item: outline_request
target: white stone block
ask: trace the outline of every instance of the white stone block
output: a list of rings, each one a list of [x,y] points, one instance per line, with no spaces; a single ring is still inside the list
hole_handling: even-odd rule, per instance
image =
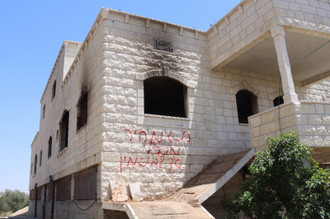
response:
[[[139,183],[133,183],[129,184],[129,186],[131,197],[133,201],[142,201],[143,199],[142,194],[141,192]]]
[[[123,202],[128,200],[127,192],[125,182],[123,181],[110,181],[111,198],[113,202],[114,201]]]

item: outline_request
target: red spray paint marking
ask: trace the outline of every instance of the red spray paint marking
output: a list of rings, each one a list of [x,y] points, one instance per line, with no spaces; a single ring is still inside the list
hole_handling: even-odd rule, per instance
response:
[[[171,171],[173,167],[173,158],[168,158],[172,161],[169,165],[170,167],[169,171]]]
[[[170,138],[170,137],[172,134],[172,130],[170,130],[170,134],[168,135],[168,139],[172,144],[173,142]]]
[[[176,159],[175,164],[176,167],[179,168],[182,166],[182,161],[180,159]],[[178,160],[180,163],[180,165],[178,167],[177,162]]]
[[[161,155],[159,164],[157,158],[156,158],[151,162],[150,167],[154,164],[154,165],[159,167],[160,168],[164,167],[163,166],[163,162],[165,161],[165,155],[175,155],[179,155],[180,151],[180,147],[179,146],[177,152],[175,152],[175,150],[171,145],[170,150],[167,146],[165,154],[162,153],[161,148],[157,143],[161,143],[162,142],[163,132],[162,132],[159,140],[158,140],[155,132],[153,132],[151,139],[149,142],[149,147],[148,154],[150,153],[152,145],[158,149],[158,152],[157,152],[152,155]],[[169,170],[170,172],[173,168],[174,165],[177,169],[182,167],[182,162],[180,159],[176,159],[174,163],[174,158],[167,158],[172,161],[169,164]],[[129,156],[126,166],[130,166],[130,162],[134,167],[136,165],[138,157],[135,157],[135,161],[133,163],[133,158]],[[179,139],[173,138],[178,142],[183,141],[185,133],[188,137],[187,143],[191,142],[190,141],[190,135],[188,132],[184,132],[181,139]],[[144,142],[145,143],[147,142],[147,133],[144,131],[140,131],[139,134],[139,142],[141,142],[141,134],[144,134],[145,137]],[[121,156],[120,159],[120,173],[122,173],[122,166],[123,162],[126,162],[126,155],[123,160]],[[148,156],[146,164],[138,163],[142,167],[146,167],[149,163],[149,158]],[[123,130],[128,131],[130,134],[130,140],[131,142],[133,138],[132,134],[132,131],[128,129]],[[173,142],[170,137],[172,134],[172,130],[170,130],[170,134],[167,136],[169,141],[169,142],[173,143]],[[143,158],[141,156],[140,161],[143,161]],[[136,135],[136,129],[133,134]],[[144,145],[145,148],[145,144]]]
[[[126,166],[129,166],[130,161],[134,167],[135,166],[137,161],[137,157],[136,156],[134,164],[131,157],[129,157],[128,162]]]
[[[126,131],[130,132],[130,141],[132,141],[132,132],[128,129],[123,130]]]
[[[156,158],[154,158],[154,161],[150,164],[150,168],[154,163],[157,167],[158,165],[158,159]]]
[[[153,134],[151,138],[150,143],[156,144],[153,142],[154,137],[155,139],[158,143],[161,143],[163,135],[163,132],[161,132],[161,136],[159,142],[156,135],[154,131]]]
[[[183,140],[185,134],[187,134],[189,138],[187,141],[188,144],[190,141],[190,134],[187,132],[183,132],[182,137],[183,138],[179,139],[174,138],[177,142],[178,140],[178,142]]]
[[[164,156],[161,156],[160,162],[158,167],[161,168],[162,168],[162,163],[164,162],[165,158]]]
[[[143,167],[147,166],[147,165],[149,161],[149,157],[148,156],[147,163],[144,165],[140,163],[139,165]],[[142,160],[143,160],[143,158],[139,158]]]
[[[145,131],[140,131],[139,134],[139,142],[141,142],[141,134],[142,132],[145,136],[145,141],[144,142],[148,141],[147,140],[147,135]]]
[[[157,145],[154,146],[158,148],[158,152],[154,153],[154,155],[158,155],[161,154],[161,147]]]
[[[169,156],[170,154],[171,156],[173,151],[173,154],[178,155],[179,155],[180,149],[180,147],[178,147],[178,151],[176,154],[175,151],[171,145],[170,150]]]

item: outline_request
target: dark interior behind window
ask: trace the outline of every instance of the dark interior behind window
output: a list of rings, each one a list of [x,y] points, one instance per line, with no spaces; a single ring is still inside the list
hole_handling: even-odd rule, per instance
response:
[[[178,82],[170,78],[164,77],[154,77],[148,79],[144,81],[144,94],[145,106],[144,104],[146,114],[153,114],[169,116],[180,117],[186,117],[185,106],[185,97],[187,90],[185,86]]]
[[[62,119],[60,126],[61,127],[60,132],[60,139],[60,151],[67,147],[68,147],[68,141],[69,125],[69,113],[70,112],[66,111],[65,112]]]
[[[280,96],[276,97],[273,101],[274,107],[275,107],[284,103],[284,101],[283,96]]]
[[[257,97],[253,94],[250,92],[246,90],[240,90],[236,95],[237,106],[239,123],[243,123],[247,124],[248,122],[248,117],[258,112],[257,101]]]
[[[85,93],[82,95],[77,107],[77,131],[84,126],[87,122],[87,109],[88,101],[87,103],[88,93]]]

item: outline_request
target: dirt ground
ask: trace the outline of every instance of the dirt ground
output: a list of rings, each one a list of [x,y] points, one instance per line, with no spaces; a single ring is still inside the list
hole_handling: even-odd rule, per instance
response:
[[[34,217],[29,217],[27,216],[28,214],[29,207],[28,206],[24,208],[19,210],[16,212],[10,215],[8,218],[17,219],[31,219]]]

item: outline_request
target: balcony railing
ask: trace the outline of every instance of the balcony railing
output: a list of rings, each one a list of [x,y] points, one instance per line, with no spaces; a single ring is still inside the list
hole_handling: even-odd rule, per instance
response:
[[[249,117],[249,124],[251,143],[251,147],[256,148],[257,151],[267,148],[266,136],[274,137],[279,136],[281,126],[281,132],[288,134],[292,129],[299,136],[301,141],[308,144],[309,146],[314,147],[315,154],[319,153],[323,160],[318,160],[318,162],[330,162],[330,102],[324,102],[306,101],[281,105],[279,109],[276,107]]]

